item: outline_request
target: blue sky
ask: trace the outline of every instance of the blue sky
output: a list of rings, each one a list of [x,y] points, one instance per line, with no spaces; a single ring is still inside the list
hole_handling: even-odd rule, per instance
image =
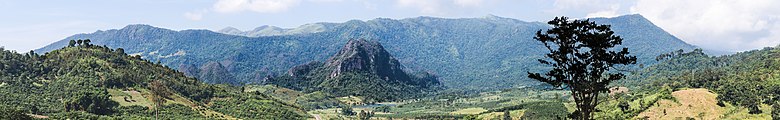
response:
[[[130,24],[146,24],[175,30],[192,29],[201,29],[218,30],[229,26],[244,30],[248,30],[263,25],[270,25],[288,28],[315,22],[342,22],[354,19],[368,20],[380,17],[398,19],[422,16],[429,16],[451,18],[468,18],[481,17],[490,14],[527,21],[545,21],[560,15],[576,18],[597,17],[611,17],[628,14],[641,14],[657,25],[687,42],[704,48],[727,51],[742,51],[780,45],[780,6],[780,1],[764,0],[730,0],[726,1],[710,0],[638,0],[634,1],[620,0],[110,0],[0,0],[0,46],[22,52],[38,48],[71,35],[81,33],[89,33],[99,30],[118,29]]]

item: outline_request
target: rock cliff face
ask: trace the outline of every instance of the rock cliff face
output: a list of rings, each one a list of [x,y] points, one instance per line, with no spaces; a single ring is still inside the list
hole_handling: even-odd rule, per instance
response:
[[[392,80],[408,82],[410,78],[402,69],[402,67],[397,59],[393,58],[377,41],[355,40],[351,40],[336,54],[327,60],[325,66],[333,69],[328,78],[334,78],[346,72],[365,72],[375,74],[383,80]]]
[[[350,95],[363,96],[369,99],[378,101],[391,100],[419,95],[423,93],[434,91],[442,87],[436,76],[429,73],[422,73],[410,74],[404,71],[402,66],[399,61],[383,48],[378,42],[360,39],[356,40],[351,40],[338,52],[323,63],[319,62],[311,62],[290,68],[286,75],[274,79],[270,79],[273,84],[306,91],[324,91],[339,96],[348,96]]]

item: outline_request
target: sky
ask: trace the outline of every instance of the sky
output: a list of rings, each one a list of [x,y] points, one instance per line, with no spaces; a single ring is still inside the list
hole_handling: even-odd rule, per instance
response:
[[[658,26],[688,43],[707,49],[723,51],[744,51],[780,45],[780,6],[780,1],[772,0],[599,0],[0,0],[0,46],[6,49],[23,52],[39,48],[72,35],[82,33],[90,33],[100,30],[119,29],[130,24],[145,24],[174,30],[197,29],[219,30],[226,27],[233,27],[243,30],[249,30],[264,25],[268,25],[291,28],[309,23],[324,22],[344,22],[350,20],[369,20],[377,18],[386,18],[399,19],[426,16],[449,18],[474,18],[493,15],[527,21],[547,21],[557,16],[566,16],[574,18],[611,17],[629,14],[638,14],[642,15]]]

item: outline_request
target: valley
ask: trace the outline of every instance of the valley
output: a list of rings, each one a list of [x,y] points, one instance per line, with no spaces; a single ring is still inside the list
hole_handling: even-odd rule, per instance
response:
[[[312,23],[289,29],[264,25],[248,32],[229,27],[219,31],[199,30],[184,30],[178,31],[146,25],[129,25],[123,28],[75,35],[23,54],[0,47],[0,118],[23,119],[296,119],[330,120],[455,119],[473,120],[582,119],[573,116],[580,111],[582,95],[578,97],[571,83],[558,83],[540,80],[531,74],[561,66],[544,60],[562,51],[554,51],[540,36],[545,29],[559,30],[567,27],[536,22],[528,22],[490,15],[482,18],[449,18],[421,17],[401,19],[379,18],[365,21],[355,20],[339,23]],[[593,90],[597,96],[591,118],[608,120],[617,119],[777,119],[780,115],[780,52],[780,46],[715,56],[695,46],[686,43],[661,29],[642,16],[637,14],[606,18],[591,18],[592,24],[604,24],[608,31],[600,34],[620,36],[618,41],[604,49],[578,48],[574,50],[590,51],[570,55],[582,58],[593,56],[628,54],[626,58],[610,57],[587,60],[593,63],[623,60],[630,64],[613,66],[592,70],[593,64],[583,71],[598,71],[619,74],[590,73],[580,79],[615,79],[615,82],[598,82],[606,87]],[[553,74],[560,71],[551,70],[547,78],[564,78]],[[584,46],[598,43],[581,43],[575,45]],[[565,72],[577,71],[575,66]],[[599,38],[604,36],[595,35],[587,37]],[[556,36],[545,39],[567,38]]]

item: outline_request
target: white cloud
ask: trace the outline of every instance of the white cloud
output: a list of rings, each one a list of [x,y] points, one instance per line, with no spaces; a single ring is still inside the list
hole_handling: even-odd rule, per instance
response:
[[[619,16],[618,9],[619,11],[619,5],[613,5],[611,8],[611,9],[600,11],[595,12],[591,13],[589,13],[584,17],[589,18],[604,17],[609,18]]]
[[[246,11],[251,11],[261,13],[274,13],[284,11],[296,5],[301,1],[297,0],[218,0],[213,6],[214,10],[218,12],[226,13],[230,13]]]
[[[483,0],[454,0],[455,4],[465,7],[474,6],[480,6],[483,2]]]
[[[186,12],[185,14],[184,12],[184,17],[191,20],[198,21],[202,19],[203,17],[203,13],[197,12]]]
[[[766,0],[753,0],[749,1],[731,0],[716,1],[704,0],[640,0],[636,5],[631,8],[631,12],[641,14],[657,25],[678,37],[688,42],[705,48],[722,50],[741,51],[776,45],[780,44],[780,7],[775,6],[780,5],[780,1]]]
[[[544,12],[550,14],[558,16],[562,15],[571,17],[576,18],[587,18],[604,17],[608,18],[623,15],[629,13],[628,8],[634,1],[616,0],[555,0],[553,3],[553,8]]]
[[[398,5],[402,7],[409,7],[417,9],[423,14],[444,15],[449,14],[455,11],[461,10],[464,8],[471,8],[478,7],[482,6],[483,0],[397,0]]]
[[[398,0],[398,4],[403,7],[414,7],[420,10],[421,13],[430,14],[440,14],[440,10],[439,10],[441,6],[438,0]]]
[[[371,10],[377,10],[377,5],[373,3],[367,1],[363,1],[362,3],[364,7],[365,8]]]
[[[342,2],[345,0],[309,0],[307,1],[316,2],[326,2],[324,3],[331,2]]]

